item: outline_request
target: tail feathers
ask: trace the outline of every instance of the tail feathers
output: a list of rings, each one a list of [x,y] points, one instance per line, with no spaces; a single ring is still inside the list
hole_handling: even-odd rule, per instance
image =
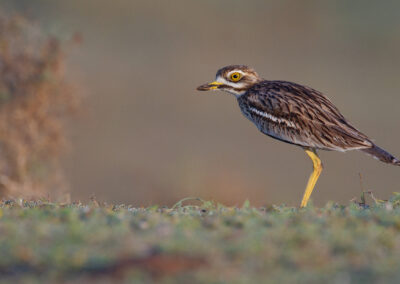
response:
[[[395,165],[400,166],[400,161],[389,153],[384,150],[376,145],[374,145],[370,148],[360,150],[368,154],[381,161],[386,163]]]

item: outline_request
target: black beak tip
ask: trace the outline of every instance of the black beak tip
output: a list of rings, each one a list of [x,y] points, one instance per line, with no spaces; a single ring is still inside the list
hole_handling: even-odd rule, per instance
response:
[[[209,88],[208,84],[203,84],[205,85],[202,85],[196,88],[198,91],[205,91],[209,90]]]

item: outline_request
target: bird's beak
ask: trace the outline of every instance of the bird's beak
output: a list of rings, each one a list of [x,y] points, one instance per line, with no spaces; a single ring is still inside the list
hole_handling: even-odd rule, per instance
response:
[[[222,85],[224,84],[216,81],[213,82],[205,84],[202,85],[197,88],[197,90],[202,91],[216,90],[217,89]]]

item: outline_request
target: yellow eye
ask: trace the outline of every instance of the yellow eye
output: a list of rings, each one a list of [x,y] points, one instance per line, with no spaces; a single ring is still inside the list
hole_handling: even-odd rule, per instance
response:
[[[231,74],[230,77],[231,81],[236,82],[240,80],[242,76],[242,74],[238,72],[235,72]]]

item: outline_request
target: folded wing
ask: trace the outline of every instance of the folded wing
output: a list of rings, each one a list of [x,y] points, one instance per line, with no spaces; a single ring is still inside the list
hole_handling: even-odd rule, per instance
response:
[[[301,146],[320,149],[341,151],[370,148],[373,145],[369,138],[352,126],[350,124],[328,98],[321,93],[308,87],[289,82],[281,81],[265,81],[256,85],[245,94],[238,98],[239,105],[245,116],[255,123],[261,132],[280,140]]]

